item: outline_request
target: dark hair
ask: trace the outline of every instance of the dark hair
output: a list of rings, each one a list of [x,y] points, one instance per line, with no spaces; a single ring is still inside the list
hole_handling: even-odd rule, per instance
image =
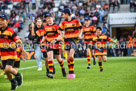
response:
[[[71,13],[65,13],[63,14],[69,14],[67,15],[71,16]]]
[[[101,27],[97,27],[96,30],[98,29],[102,30],[102,28]]]
[[[43,20],[39,17],[35,19],[35,22],[38,22],[36,21],[40,19],[41,21]]]

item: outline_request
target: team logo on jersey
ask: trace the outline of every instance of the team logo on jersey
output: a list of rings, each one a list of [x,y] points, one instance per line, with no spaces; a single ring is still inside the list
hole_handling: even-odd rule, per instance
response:
[[[74,27],[75,25],[73,22],[72,26]]]
[[[3,37],[7,39],[8,39],[8,38],[7,34],[6,36]]]
[[[64,26],[67,27],[67,24]]]
[[[55,28],[53,26],[52,30],[55,31]]]

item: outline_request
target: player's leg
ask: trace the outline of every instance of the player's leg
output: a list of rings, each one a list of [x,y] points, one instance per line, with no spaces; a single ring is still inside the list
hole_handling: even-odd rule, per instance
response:
[[[124,55],[124,49],[122,49],[121,54],[122,58]]]
[[[10,73],[6,73],[8,79],[10,80],[11,84],[11,90],[16,90],[18,86],[17,83],[16,79],[12,77],[14,76]]]
[[[74,49],[70,49],[70,51],[68,57],[68,58],[70,62],[70,66],[69,73],[67,78],[70,79],[75,79],[74,66],[74,53],[75,53]]]
[[[107,56],[102,56],[102,59],[105,63],[107,60]]]
[[[91,64],[90,55],[90,49],[88,47],[86,50],[87,57],[88,65],[87,69],[90,69],[91,68]]]
[[[6,65],[5,70],[4,68],[5,74],[8,74],[9,73],[14,75],[16,80],[17,80],[18,87],[19,86],[21,86],[23,82],[23,75],[21,74],[17,71],[10,65]]]
[[[15,85],[14,84],[16,81],[15,81],[16,79],[13,79],[13,77],[11,73],[7,73],[7,77],[8,77],[8,79],[10,79],[12,84],[11,85],[12,85],[12,89],[14,89],[15,88]],[[18,72],[18,69],[20,67],[20,61],[15,61],[15,63],[14,63],[14,68]],[[12,80],[13,79],[13,80]],[[23,81],[23,80],[22,81]]]
[[[47,52],[43,52],[43,56],[45,59],[45,63],[46,73],[46,77],[48,75],[49,71],[48,63]]]
[[[102,56],[97,56],[98,58],[98,62],[100,70],[100,72],[103,72],[102,61]]]
[[[63,56],[66,60],[67,58],[67,53],[64,49],[63,51]]]
[[[3,68],[1,63],[1,59],[0,62],[0,76],[3,75],[4,75],[4,73],[2,68]]]
[[[70,61],[69,57],[70,51],[67,50],[66,52],[68,57],[67,60],[68,68],[70,73]]]
[[[18,72],[18,68],[20,67],[20,61],[15,61],[14,65],[14,69]]]
[[[93,49],[91,49],[91,53],[93,58],[93,64],[96,65],[96,59],[95,54]]]
[[[49,72],[48,76],[49,78],[53,78],[54,77],[53,72],[54,61],[53,60],[53,50],[50,49],[47,53],[48,58],[48,62]]]
[[[14,65],[14,69],[18,72],[18,68],[20,67],[20,61],[15,61]],[[22,85],[20,84],[23,83],[23,80],[17,84],[19,85],[18,86]],[[20,76],[16,77],[16,80],[19,81],[19,77]],[[23,79],[23,75],[21,73],[21,79]]]
[[[38,71],[42,70],[42,63],[41,59],[42,57],[42,53],[40,47],[41,46],[37,44],[35,47],[36,60],[37,62],[38,67]]]
[[[54,51],[54,55],[55,55],[57,60],[60,65],[62,71],[63,77],[66,77],[66,73],[63,61],[61,57],[61,50],[59,49],[55,49]]]
[[[17,90],[15,89],[19,86],[18,85],[20,86],[22,83],[22,75],[15,70],[12,66],[14,65],[14,60],[6,60],[2,61],[4,71],[11,83],[11,90]],[[12,75],[16,76],[15,77],[15,79],[13,79]]]

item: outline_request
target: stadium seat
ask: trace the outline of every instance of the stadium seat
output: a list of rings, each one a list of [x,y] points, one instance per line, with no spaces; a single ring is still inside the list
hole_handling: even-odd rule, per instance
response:
[[[115,10],[114,11],[115,13],[118,12],[118,6],[115,6]]]
[[[89,12],[91,10],[89,6],[87,9]]]
[[[10,15],[11,10],[10,9],[6,9],[5,12],[6,14]]]
[[[0,1],[0,3],[3,3],[3,1]]]
[[[12,10],[13,9],[13,5],[8,5],[8,9]]]
[[[57,12],[58,10],[58,8],[53,8],[53,12]]]
[[[61,8],[63,11],[64,7],[65,6],[60,6],[60,10]]]
[[[61,4],[66,4],[66,1],[65,0],[61,2],[63,3]]]
[[[61,12],[58,12],[58,17],[61,17]]]
[[[18,3],[19,2],[13,2],[13,6],[16,6]]]
[[[59,7],[60,3],[57,3],[56,2],[55,7]]]
[[[79,3],[80,8],[83,4],[84,3]]]

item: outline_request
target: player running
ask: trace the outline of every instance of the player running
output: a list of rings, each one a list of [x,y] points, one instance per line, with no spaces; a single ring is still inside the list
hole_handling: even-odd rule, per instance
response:
[[[112,40],[112,39],[107,36],[103,34],[102,35],[102,31],[101,27],[97,27],[96,30],[96,36],[93,37],[93,41],[92,44],[96,46],[96,47],[101,49],[102,50],[104,51],[102,52],[98,50],[95,50],[95,54],[98,58],[99,68],[100,66],[100,72],[103,72],[102,61],[102,59],[105,63],[107,60],[107,56],[106,58],[107,52],[107,43],[108,41],[113,43],[118,44]]]
[[[92,43],[92,38],[94,37],[96,28],[95,27],[90,25],[90,21],[91,22],[89,17],[85,17],[85,26],[83,26],[82,30],[83,34],[84,42],[86,49],[87,57],[88,65],[87,69],[90,69],[91,67],[91,62],[90,57],[91,59],[90,54],[90,50]],[[93,61],[94,66],[96,64],[95,55],[94,57],[94,52],[91,48],[91,54],[94,60]]]
[[[47,52],[48,60],[49,73],[48,76],[49,78],[53,78],[54,77],[53,70],[54,64],[53,55],[55,55],[57,60],[61,67],[62,71],[63,77],[66,77],[65,66],[64,68],[63,60],[61,58],[61,51],[60,47],[61,47],[60,43],[62,38],[61,37],[59,34],[58,27],[58,25],[53,22],[53,17],[51,13],[47,13],[46,16],[47,25],[44,26],[44,37],[42,41],[42,42],[46,39]]]
[[[42,21],[41,18],[38,18],[36,19],[36,26],[32,23],[32,26],[36,28],[32,29],[32,35],[35,36],[35,40],[37,38],[38,39],[37,42],[39,42],[42,41],[42,39],[44,35],[44,29],[43,29],[44,27],[43,24],[42,24],[43,22]],[[40,56],[37,53],[38,53],[36,50],[37,53],[36,53],[38,57],[37,60],[38,60],[42,58],[42,54],[45,60],[45,67],[46,67],[46,76],[47,76],[47,74],[49,73],[49,68],[48,68],[47,51],[46,51],[46,47],[45,44],[40,44],[40,49],[41,49],[41,52],[40,51],[38,47],[39,54],[41,53],[41,55]],[[46,43],[46,41],[43,42]],[[37,26],[37,27],[36,26]],[[39,26],[39,27],[38,26]],[[38,43],[39,44],[39,43]],[[41,52],[42,52],[42,53]],[[41,56],[41,57],[40,57]]]
[[[71,17],[71,12],[69,8],[65,8],[65,9],[61,11],[63,15],[63,17],[65,20],[61,23],[59,27],[60,33],[60,34],[64,39],[65,45],[65,49],[67,52],[68,57],[67,61],[68,63],[69,73],[67,77],[69,79],[75,79],[74,66],[74,55],[76,48],[77,50],[77,45],[80,40],[78,39],[82,37],[81,36],[82,32],[80,31],[79,31],[82,27],[80,22],[78,22],[80,21],[76,19]],[[64,36],[62,32],[64,31]]]
[[[13,67],[14,63],[17,58],[16,48],[16,44],[14,43],[17,43],[21,45],[22,52],[22,56],[24,57],[26,56],[25,53],[24,47],[22,43],[22,42],[13,29],[8,27],[8,21],[9,19],[7,15],[3,13],[1,14],[0,15],[0,51],[2,63],[4,71],[8,78],[11,83],[11,90],[16,90],[17,87],[22,85],[23,77],[22,79],[22,74],[21,74],[14,69]],[[14,78],[13,79],[13,74],[16,77]]]

